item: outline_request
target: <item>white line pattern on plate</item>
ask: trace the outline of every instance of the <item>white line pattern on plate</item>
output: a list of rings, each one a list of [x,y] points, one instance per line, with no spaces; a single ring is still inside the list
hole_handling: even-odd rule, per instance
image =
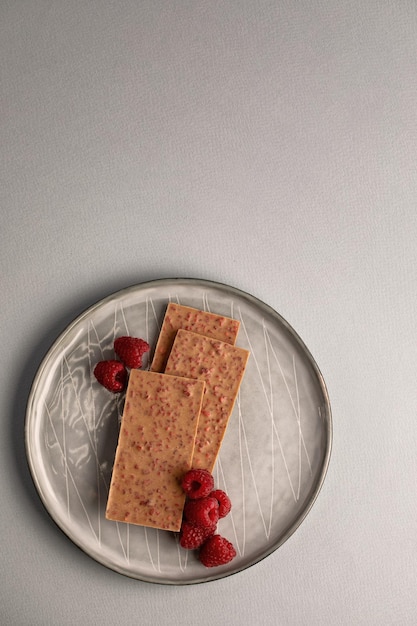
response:
[[[301,438],[309,467],[311,473],[311,465],[309,456],[307,451],[306,446],[303,435],[301,429],[298,387],[297,383],[297,379],[295,377],[296,389],[296,398],[298,409],[298,411],[296,407],[293,396],[291,392],[282,367],[279,359],[276,352],[273,347],[271,339],[268,332],[266,331],[270,347],[275,360],[279,368],[281,375],[289,396],[299,427],[299,434]],[[294,375],[295,373],[295,358],[293,354],[293,361]]]
[[[272,428],[277,440],[281,456],[283,460],[291,490],[295,501],[297,500],[296,494],[293,485],[287,462],[283,449],[277,425],[273,418],[273,414],[271,404],[265,385],[264,378],[262,375],[258,360],[253,346],[249,336],[243,319],[240,312],[240,317],[241,321],[251,353],[251,357],[255,363],[256,367],[267,405],[270,417],[272,421]],[[265,324],[263,320],[262,324],[265,333]],[[265,526],[265,531],[268,537],[267,531]],[[270,374],[267,375],[270,379]]]
[[[65,455],[61,444],[57,435],[56,430],[53,424],[49,410],[46,404],[45,406],[46,412],[47,413],[49,422],[57,444],[61,452],[62,457],[64,464],[64,468],[65,474],[69,476],[73,485],[76,494],[83,510],[89,526],[93,534],[98,542],[98,538],[91,521],[90,517],[84,504],[83,499],[77,487],[77,485],[72,473],[65,459]],[[71,516],[69,510],[69,518]]]

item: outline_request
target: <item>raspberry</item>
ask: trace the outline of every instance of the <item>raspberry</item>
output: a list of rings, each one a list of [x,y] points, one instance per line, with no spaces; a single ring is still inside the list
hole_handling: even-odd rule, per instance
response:
[[[214,498],[207,497],[194,500],[189,500],[185,503],[184,510],[184,517],[186,521],[197,526],[205,527],[209,527],[218,522],[219,516],[219,508],[218,501]]]
[[[142,339],[128,336],[123,336],[118,338],[114,342],[114,349],[116,354],[125,365],[130,368],[138,368],[142,367],[142,357],[150,348],[149,344]]]
[[[206,527],[197,526],[184,520],[181,527],[180,536],[180,544],[183,548],[192,550],[200,547],[204,542],[208,538],[214,534],[216,530],[216,524]]]
[[[232,543],[220,535],[213,535],[205,541],[201,548],[200,547],[199,558],[200,562],[206,567],[213,567],[229,563],[236,555],[236,551]]]
[[[219,507],[219,518],[224,518],[230,511],[232,506],[230,499],[226,493],[223,490],[217,489],[210,493],[210,497],[214,497],[218,501]]]
[[[212,475],[206,469],[190,469],[184,476],[182,480],[182,487],[188,498],[193,499],[202,498],[208,496],[213,489],[214,485],[214,480]]]
[[[125,389],[127,381],[127,371],[124,365],[120,361],[114,360],[109,360],[105,361],[101,361],[94,367],[94,374],[98,382],[111,392],[116,393],[123,391]]]

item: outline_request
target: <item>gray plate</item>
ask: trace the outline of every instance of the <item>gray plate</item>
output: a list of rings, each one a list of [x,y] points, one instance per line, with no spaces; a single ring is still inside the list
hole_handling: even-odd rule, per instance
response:
[[[279,314],[256,298],[230,286],[198,279],[163,279],[130,287],[105,298],[78,317],[57,340],[47,354],[35,378],[28,403],[26,421],[26,447],[30,469],[41,499],[54,520],[75,544],[100,563],[122,574],[145,581],[168,584],[185,584],[205,582],[231,575],[256,563],[276,550],[302,522],[318,495],[329,463],[332,435],[331,411],[326,387],[315,361],[297,334]],[[238,556],[228,565],[208,569],[200,564],[194,553],[179,548],[177,534],[105,520],[104,514],[123,401],[98,385],[92,374],[94,364],[101,359],[113,358],[113,341],[116,336],[128,334],[141,337],[155,345],[167,302],[172,301],[236,318],[242,322],[236,344],[251,351],[249,362],[214,472],[216,486],[229,494],[233,504],[232,513],[219,522],[218,531],[234,543]]]

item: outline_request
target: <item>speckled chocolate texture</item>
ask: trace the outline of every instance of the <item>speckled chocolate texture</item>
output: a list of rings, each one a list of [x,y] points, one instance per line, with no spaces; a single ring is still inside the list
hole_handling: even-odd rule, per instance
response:
[[[116,452],[106,511],[106,519],[174,531],[180,530],[185,497],[180,484],[182,476],[191,466],[196,431],[205,385],[204,381],[141,370],[131,370]]]
[[[247,350],[210,338],[188,331],[180,329],[177,333],[166,367],[165,372],[170,375],[181,376],[202,380],[206,383],[206,387],[198,426],[192,463],[193,467],[204,468],[212,471],[219,452],[245,370],[249,354]]]
[[[178,329],[187,330],[225,342],[234,345],[239,331],[240,322],[232,318],[223,316],[174,303],[169,303],[166,310],[151,366],[151,371],[163,372]]]

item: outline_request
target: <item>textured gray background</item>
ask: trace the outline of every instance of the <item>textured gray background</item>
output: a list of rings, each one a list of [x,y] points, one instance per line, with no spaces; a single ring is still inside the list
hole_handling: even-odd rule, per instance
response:
[[[417,245],[417,4],[413,1],[194,1],[4,0],[0,4],[1,287],[0,514],[1,551],[0,622],[5,625],[140,624],[374,625],[415,624],[417,617],[416,499]],[[198,277],[224,282],[250,292],[277,309],[304,339],[320,366],[328,386],[334,416],[334,448],[327,481],[310,515],[285,545],[265,561],[233,577],[204,585],[176,588],[141,583],[113,573],[83,554],[55,527],[36,495],[26,465],[23,435],[26,402],[33,376],[50,344],[74,317],[101,297],[133,283],[166,276]]]

